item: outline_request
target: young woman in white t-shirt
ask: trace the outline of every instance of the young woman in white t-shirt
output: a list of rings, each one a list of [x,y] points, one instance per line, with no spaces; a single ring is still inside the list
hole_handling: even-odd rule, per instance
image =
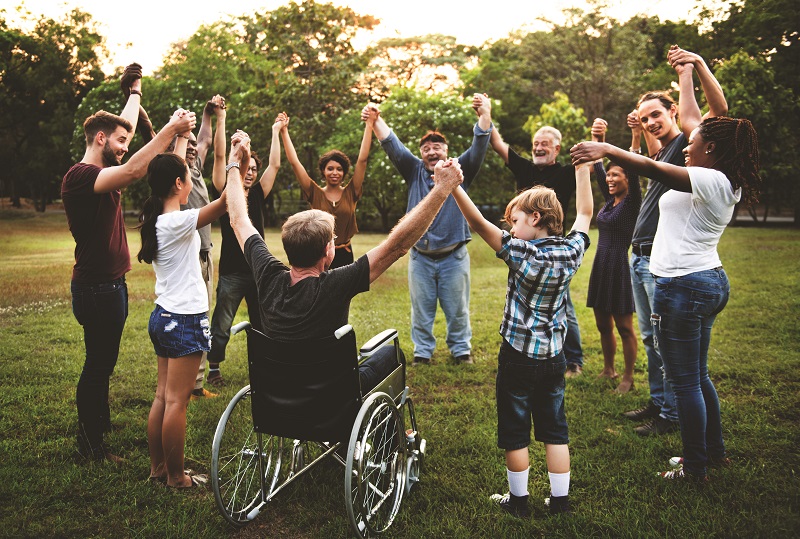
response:
[[[140,262],[152,263],[156,277],[156,305],[149,322],[149,334],[158,358],[158,373],[156,393],[149,415],[147,432],[151,466],[150,479],[165,481],[169,487],[185,488],[204,483],[206,477],[184,473],[184,450],[187,407],[203,353],[210,349],[210,329],[208,317],[208,296],[199,261],[200,238],[197,230],[220,217],[226,210],[225,194],[201,209],[180,210],[181,204],[186,204],[192,187],[187,166],[183,159],[174,154],[159,154],[148,165],[148,181],[152,194],[147,200],[139,217],[142,246],[137,257]]]
[[[578,164],[608,156],[629,170],[665,184],[671,189],[659,199],[660,216],[650,261],[650,269],[656,279],[651,319],[667,378],[675,391],[683,446],[683,457],[671,459],[679,468],[658,474],[665,479],[692,479],[705,482],[707,466],[728,464],[722,434],[718,395],[708,375],[707,356],[713,322],[728,300],[729,284],[717,252],[718,239],[733,216],[734,206],[740,201],[748,205],[756,201],[760,181],[757,134],[749,120],[718,117],[703,120],[694,96],[692,71],[698,56],[673,47],[668,57],[678,73],[681,92],[680,109],[682,124],[692,129],[688,145],[684,150],[686,168],[651,160],[606,144],[582,142],[571,149],[573,164]]]

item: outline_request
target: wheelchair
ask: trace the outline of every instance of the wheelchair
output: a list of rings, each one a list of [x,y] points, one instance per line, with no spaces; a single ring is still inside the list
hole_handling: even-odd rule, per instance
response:
[[[241,527],[253,520],[284,489],[326,458],[332,458],[344,467],[344,500],[352,531],[359,539],[380,534],[390,527],[399,510],[403,498],[419,481],[427,443],[419,434],[413,404],[405,378],[405,359],[400,350],[397,330],[389,329],[378,334],[357,350],[355,333],[349,323],[325,339],[287,342],[271,339],[250,326],[248,321],[232,327],[232,335],[246,330],[250,384],[240,389],[225,409],[216,428],[212,449],[211,480],[217,508],[230,525]],[[381,357],[393,356],[394,365],[390,374],[363,392],[358,366],[384,347]]]

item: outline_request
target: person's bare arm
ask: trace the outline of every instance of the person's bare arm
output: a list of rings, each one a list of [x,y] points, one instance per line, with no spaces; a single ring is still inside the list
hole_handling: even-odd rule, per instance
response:
[[[707,102],[709,106],[709,111],[703,116],[703,120],[708,117],[725,116],[728,112],[728,106],[721,86],[702,57],[694,53],[682,49],[673,44],[668,54],[668,59],[672,65],[689,63],[693,64],[694,69],[698,76]]]
[[[227,211],[226,204],[227,196],[225,191],[223,191],[219,198],[202,207],[199,212],[197,227],[199,229],[209,224],[218,219]]]
[[[374,282],[380,275],[402,256],[415,244],[428,228],[439,211],[446,199],[463,180],[463,175],[456,159],[450,159],[446,161],[439,161],[434,170],[434,188],[412,210],[401,219],[388,236],[381,244],[367,252],[370,268],[370,282]]]
[[[502,246],[502,230],[497,226],[485,218],[469,197],[467,193],[459,186],[453,192],[454,198],[466,220],[471,228],[486,241],[487,244],[496,252],[500,250]]]
[[[311,196],[312,190],[312,179],[300,161],[298,157],[288,131],[288,118],[286,124],[281,130],[281,136],[284,147],[284,151],[302,191],[308,196]]]
[[[288,119],[284,113],[280,113],[276,119],[272,127],[272,137],[270,149],[268,166],[259,180],[265,199],[272,190],[280,165],[280,134],[283,127],[288,123]]]
[[[702,115],[694,93],[693,68],[693,64],[687,63],[685,64],[675,64],[675,69],[678,74],[680,94],[678,108],[680,120],[680,126],[683,133],[688,138],[693,130],[702,122]]]
[[[503,140],[496,125],[495,128],[491,131],[490,136],[490,144],[492,148],[501,158],[507,165],[509,158],[509,147],[507,143]]]
[[[590,181],[590,172],[591,162],[575,166],[576,188],[576,218],[571,230],[588,233],[593,213],[593,196]]]
[[[151,160],[157,155],[165,151],[176,134],[188,132],[195,127],[195,117],[194,113],[180,109],[175,112],[167,125],[157,134],[155,138],[132,156],[128,162],[120,166],[108,167],[101,169],[94,186],[94,193],[104,193],[123,188],[146,175],[147,168]]]
[[[185,160],[186,158],[186,152],[188,145],[188,135],[184,133],[177,135],[175,144],[172,153]]]
[[[492,125],[491,112],[491,101],[487,95],[475,93],[473,96],[473,107],[479,118],[478,123],[479,128],[485,131],[489,130]]]
[[[226,148],[226,108],[224,100],[221,96],[216,96],[212,99],[212,103],[216,98],[216,107],[214,111],[216,118],[216,129],[213,140],[214,156],[214,160],[212,168],[212,182],[218,193],[222,193],[225,188],[226,180],[226,174],[225,170],[226,162],[225,156]]]
[[[691,185],[687,168],[682,166],[677,166],[664,162],[660,162],[616,147],[607,143],[581,142],[571,148],[572,163],[576,166],[594,161],[606,156],[627,170],[660,182],[671,189],[684,192],[691,192]]]
[[[201,163],[204,162],[209,148],[212,142],[212,132],[211,121],[212,109],[214,106],[210,100],[209,100],[204,107],[199,131],[197,135],[197,146],[196,151]]]
[[[360,198],[362,194],[363,183],[365,176],[372,142],[373,132],[373,125],[379,115],[378,109],[371,110],[368,118],[365,122],[365,125],[358,157],[354,168],[354,172],[352,180],[356,197]]]
[[[132,127],[130,135],[131,139],[136,130],[139,117],[139,109],[141,104],[142,88],[142,67],[137,63],[132,63],[126,67],[120,80],[121,89],[127,98],[126,104],[120,116],[129,122]]]
[[[250,220],[248,212],[247,201],[244,190],[242,171],[246,171],[250,161],[250,141],[246,133],[238,131],[232,136],[230,156],[228,160],[229,164],[239,162],[241,168],[233,167],[227,172],[227,185],[225,190],[227,198],[227,209],[230,219],[231,226],[235,234],[241,250],[244,251],[244,245],[247,239],[258,232]]]
[[[373,103],[368,103],[362,110],[361,118],[365,121],[368,119],[373,112],[377,115],[372,127],[375,134],[379,141],[383,141],[391,134],[391,130],[387,124],[380,115],[380,111],[377,105]]]

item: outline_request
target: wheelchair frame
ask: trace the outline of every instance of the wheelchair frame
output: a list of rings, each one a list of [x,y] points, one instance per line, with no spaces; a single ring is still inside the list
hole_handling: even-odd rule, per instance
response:
[[[345,459],[338,452],[343,442],[291,439],[256,431],[250,405],[251,385],[245,386],[233,397],[220,418],[213,440],[211,471],[212,486],[218,510],[231,525],[241,527],[255,519],[280,492],[327,457],[332,457],[345,468],[344,481],[345,503],[352,531],[359,539],[383,533],[390,527],[399,510],[404,494],[409,493],[419,481],[427,442],[419,435],[413,403],[407,384],[400,393],[388,386],[391,374],[369,392],[358,397],[362,402],[351,430]],[[399,351],[397,330],[388,329],[372,338],[359,349],[358,360],[359,364],[391,340]],[[232,327],[232,335],[244,331],[258,333],[247,321]],[[335,331],[338,340],[353,330],[349,324]],[[400,361],[400,367],[405,381],[405,361]],[[410,428],[406,430],[405,414],[407,408]]]

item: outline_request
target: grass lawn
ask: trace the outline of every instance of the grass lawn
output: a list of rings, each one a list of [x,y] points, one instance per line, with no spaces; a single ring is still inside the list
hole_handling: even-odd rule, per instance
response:
[[[439,342],[432,366],[408,369],[422,434],[428,439],[428,457],[420,486],[404,503],[389,536],[414,538],[533,537],[800,537],[800,347],[798,343],[800,230],[733,228],[724,233],[719,249],[732,284],[731,300],[716,322],[709,354],[710,371],[721,398],[724,435],[734,466],[712,471],[710,484],[703,489],[667,484],[655,476],[681,449],[679,434],[642,439],[619,413],[644,404],[648,397],[645,353],[640,345],[633,393],[614,395],[612,383],[595,378],[603,364],[592,312],[584,307],[593,247],[572,285],[586,358],[585,375],[568,381],[566,400],[571,442],[574,515],[549,518],[541,501],[549,492],[542,445],[533,444],[530,489],[534,515],[529,522],[508,517],[489,501],[490,494],[507,490],[503,452],[496,447],[494,388],[499,325],[506,287],[506,268],[479,238],[469,245],[472,261],[472,317],[475,366],[454,366],[444,343],[444,320],[440,311],[434,328]],[[63,214],[0,213],[0,291],[0,455],[0,537],[349,537],[349,528],[343,500],[343,468],[330,462],[289,489],[244,530],[234,530],[217,514],[211,489],[179,494],[149,483],[146,422],[157,379],[155,356],[147,334],[147,320],[152,309],[154,279],[151,267],[134,262],[128,277],[130,309],[117,368],[111,381],[111,412],[116,429],[108,438],[109,446],[128,460],[124,465],[82,464],[75,459],[75,388],[83,363],[82,331],[71,313],[69,285],[74,245]],[[352,301],[351,319],[361,342],[385,327],[398,327],[407,356],[412,354],[405,259],[400,261],[365,294]],[[247,382],[245,338],[233,338],[223,372],[229,383],[218,398],[189,404],[186,452],[188,468],[209,472],[214,428],[229,399]],[[355,237],[354,250],[358,256],[382,239],[382,235],[362,234]],[[136,230],[129,231],[129,243],[134,256],[140,244]],[[267,244],[280,246],[278,231],[268,230]],[[214,229],[215,261],[219,251],[219,229]],[[236,321],[247,319],[244,304]],[[621,349],[616,364],[622,369]]]

